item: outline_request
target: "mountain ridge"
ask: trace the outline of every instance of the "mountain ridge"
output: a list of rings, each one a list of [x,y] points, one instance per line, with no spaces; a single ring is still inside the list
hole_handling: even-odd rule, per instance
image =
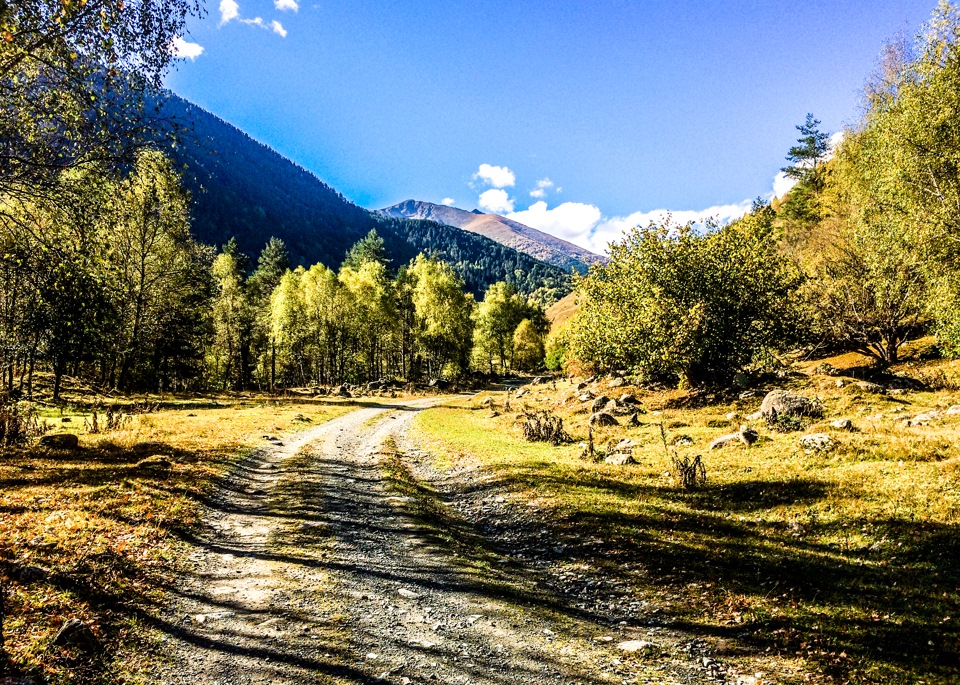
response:
[[[401,266],[423,251],[449,263],[462,276],[468,290],[479,296],[491,283],[505,279],[527,295],[545,288],[549,301],[570,291],[570,276],[559,268],[480,235],[438,222],[387,217],[354,204],[317,176],[230,123],[171,92],[158,104],[160,116],[179,131],[177,143],[158,143],[172,157],[191,196],[192,227],[197,240],[218,247],[235,237],[241,251],[255,259],[270,237],[278,237],[286,243],[294,265],[308,266],[318,262],[337,270],[350,247],[373,229],[383,238],[394,267]]]
[[[376,211],[383,215],[397,218],[431,220],[486,237],[538,259],[568,271],[585,272],[591,264],[606,261],[604,257],[557,237],[496,214],[483,213],[478,210],[469,211],[444,205],[410,199]]]

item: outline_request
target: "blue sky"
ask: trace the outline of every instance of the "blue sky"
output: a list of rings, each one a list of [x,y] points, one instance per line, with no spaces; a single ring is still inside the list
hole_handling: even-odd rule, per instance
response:
[[[492,209],[599,251],[627,225],[644,222],[656,210],[670,209],[680,216],[734,214],[751,198],[770,195],[775,177],[806,113],[813,112],[831,132],[857,118],[860,92],[884,41],[901,32],[913,36],[936,6],[936,0],[771,0],[714,2],[683,0],[510,1],[401,0],[208,0],[206,17],[193,21],[178,50],[186,56],[167,80],[172,90],[229,121],[309,169],[357,204],[376,209],[410,198]]]

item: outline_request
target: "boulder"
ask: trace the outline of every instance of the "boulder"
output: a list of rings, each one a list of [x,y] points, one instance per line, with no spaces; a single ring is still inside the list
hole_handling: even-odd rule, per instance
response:
[[[838,430],[849,431],[853,431],[853,422],[849,419],[844,418],[835,420],[831,423],[831,427]]]
[[[79,440],[77,435],[70,433],[59,433],[41,436],[39,445],[56,449],[76,449],[79,445]]]
[[[625,380],[621,377],[617,377],[609,382],[609,388],[616,388],[621,387],[625,384]]]
[[[610,398],[604,395],[602,395],[594,399],[590,407],[591,411],[595,413],[605,410],[606,406],[610,402]]]
[[[591,401],[594,397],[593,393],[588,390],[579,395],[577,399],[581,402],[587,402]]]
[[[762,413],[758,411],[750,414],[744,417],[748,421],[752,422],[761,420],[763,417]]]
[[[902,427],[911,427],[924,426],[928,425],[934,421],[940,416],[940,412],[933,410],[919,414],[911,419],[910,418],[900,423]]]
[[[587,387],[588,383],[580,381],[576,386],[575,389],[578,391],[583,390]]]
[[[71,618],[64,623],[58,631],[52,642],[53,645],[62,646],[70,646],[77,647],[86,651],[97,651],[101,648],[101,644],[89,626],[85,624],[77,618]]]
[[[828,435],[824,433],[815,433],[802,436],[799,440],[799,444],[805,451],[812,452],[817,452],[826,451],[832,448],[834,443],[832,438]]]
[[[712,441],[709,446],[710,450],[720,449],[740,442],[740,433],[731,433],[717,438]]]
[[[955,405],[947,409],[945,413],[950,416],[960,415],[960,405]]]
[[[629,652],[633,653],[638,652],[645,652],[652,651],[658,648],[658,644],[645,640],[629,640],[617,644],[617,648],[625,652]]]
[[[749,425],[741,425],[740,427],[739,434],[740,440],[749,447],[757,441],[759,437],[758,432]]]
[[[684,435],[678,435],[673,439],[672,444],[675,446],[689,446],[694,444],[693,439],[688,436]]]
[[[172,463],[169,458],[164,455],[157,454],[146,458],[136,464],[136,469],[141,472],[149,474],[161,475],[168,476],[172,469]]]
[[[592,426],[610,426],[619,425],[616,419],[611,414],[604,412],[594,412],[589,419],[589,424]]]
[[[856,388],[864,392],[872,394],[886,394],[886,389],[881,385],[867,381],[859,381],[854,384]]]
[[[751,380],[749,376],[743,373],[738,373],[734,375],[732,381],[734,386],[738,388],[748,388],[750,384]]]
[[[638,404],[636,397],[632,394],[628,393],[625,393],[620,396],[619,401],[620,403],[625,405],[628,404]]]
[[[761,416],[768,421],[774,421],[780,416],[786,416],[796,418],[807,416],[817,418],[822,416],[823,410],[819,401],[809,399],[796,393],[786,390],[773,390],[764,397],[760,409]]]
[[[604,463],[614,465],[626,465],[636,463],[632,456],[628,453],[619,453],[608,456],[604,459]]]

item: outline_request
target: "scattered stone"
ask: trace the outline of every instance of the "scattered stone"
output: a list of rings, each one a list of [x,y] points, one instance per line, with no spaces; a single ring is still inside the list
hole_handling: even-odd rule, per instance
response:
[[[51,644],[58,646],[70,646],[79,648],[86,651],[97,651],[102,647],[92,629],[77,618],[71,618],[64,623],[58,631]]]
[[[828,362],[823,362],[814,369],[815,374],[816,373],[821,375],[836,376],[842,372],[834,366]]]
[[[762,420],[763,416],[761,412],[758,411],[743,417],[748,421],[752,422]]]
[[[21,583],[30,583],[44,580],[47,576],[47,571],[41,567],[34,565],[22,565],[14,567],[14,574]]]
[[[629,453],[620,453],[618,454],[614,454],[605,458],[603,463],[620,466],[637,463]]]
[[[853,422],[849,419],[844,418],[835,420],[831,423],[831,427],[838,430],[851,431],[853,430]]]
[[[610,398],[604,395],[599,395],[592,403],[590,407],[591,411],[595,413],[605,410],[607,405],[610,401]]]
[[[71,417],[63,417],[61,420],[62,423],[68,423],[72,422],[72,421]]]
[[[837,379],[835,382],[835,387],[840,388],[841,388],[845,387],[846,383],[846,381],[842,379]]]
[[[878,384],[867,381],[858,381],[855,385],[856,388],[870,394],[886,394],[886,389],[882,386]]]
[[[135,468],[139,471],[151,474],[164,475],[168,475],[172,470],[172,462],[164,455],[153,455],[142,460],[137,463]]]
[[[596,412],[591,415],[589,419],[589,424],[593,426],[610,426],[619,425],[618,421],[610,414],[602,411],[600,412]]]
[[[738,412],[734,411],[729,413],[725,415],[725,419],[729,421],[734,421],[739,419],[740,418],[740,414]]]
[[[582,394],[578,396],[578,400],[583,403],[588,402],[592,400],[594,396],[590,391],[587,391]]]
[[[610,381],[609,386],[611,388],[616,388],[621,387],[625,385],[625,381],[621,376]]]
[[[620,404],[625,404],[623,405],[632,404],[638,404],[636,397],[632,394],[628,393],[625,393],[620,396],[619,400]]]
[[[960,415],[960,405],[955,405],[947,409],[945,413],[948,415],[952,416],[956,415]]]
[[[759,435],[753,428],[747,425],[741,425],[738,432],[725,435],[715,439],[711,443],[709,447],[710,450],[720,449],[731,445],[738,442],[744,444],[749,447],[758,439]]]
[[[816,433],[803,436],[799,439],[799,445],[805,450],[809,452],[816,452],[827,451],[833,447],[834,443],[831,437],[824,433]]]
[[[402,588],[397,591],[397,594],[405,598],[410,599],[417,599],[421,596],[419,594],[405,588]]]
[[[613,642],[614,638],[612,636],[604,635],[605,636],[600,636],[594,637],[594,641],[608,643]]]
[[[614,449],[618,450],[626,450],[635,448],[638,444],[636,442],[628,438],[625,438],[615,445]]]
[[[657,644],[644,640],[631,640],[623,642],[617,644],[617,648],[622,651],[634,653],[635,652],[644,652],[651,651],[657,648]]]
[[[796,418],[807,416],[815,418],[822,416],[823,408],[819,401],[809,399],[796,393],[786,390],[773,390],[764,397],[760,409],[761,416],[768,421],[775,421],[779,415]]]
[[[903,427],[908,427],[927,426],[939,417],[940,412],[932,409],[931,411],[917,415],[911,419],[907,419],[899,424]]]
[[[733,433],[721,436],[715,439],[710,444],[708,449],[712,450],[720,449],[740,442],[740,434],[739,433]]]
[[[738,398],[742,400],[749,399],[758,395],[757,391],[753,390],[747,390],[739,393]]]
[[[40,438],[40,445],[57,449],[76,449],[79,445],[79,440],[77,435],[70,433],[60,433],[56,434],[45,435]]]
[[[694,444],[694,440],[688,436],[684,435],[679,435],[675,437],[672,443],[675,446],[689,446]]]
[[[578,391],[582,390],[586,388],[588,384],[585,382],[580,382],[576,385],[575,389]]]
[[[293,419],[294,422],[299,422],[308,423],[312,422],[312,419],[302,414],[297,414]]]
[[[642,425],[639,419],[639,413],[634,412],[631,416],[628,422],[628,425],[635,427]]]

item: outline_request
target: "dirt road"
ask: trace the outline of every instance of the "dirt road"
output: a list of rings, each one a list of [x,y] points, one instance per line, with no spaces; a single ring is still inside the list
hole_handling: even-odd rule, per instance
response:
[[[389,488],[384,479],[389,465],[383,446],[397,444],[402,454],[405,430],[417,412],[438,400],[418,400],[366,406],[340,418],[306,430],[285,444],[258,451],[241,464],[210,508],[202,534],[190,543],[193,570],[175,589],[178,598],[164,636],[165,663],[153,674],[155,682],[179,684],[316,683],[446,683],[450,684],[680,682],[699,681],[695,671],[652,655],[653,645],[629,654],[616,646],[623,638],[542,590],[535,574],[504,559],[480,562],[462,557],[418,514],[414,499]]]

